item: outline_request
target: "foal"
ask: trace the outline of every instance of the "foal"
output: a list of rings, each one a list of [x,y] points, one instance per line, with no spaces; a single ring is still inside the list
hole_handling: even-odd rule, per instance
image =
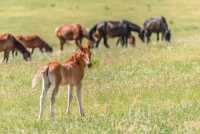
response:
[[[50,102],[50,110],[51,118],[54,119],[55,113],[54,107],[55,99],[57,93],[60,85],[68,85],[68,101],[67,110],[66,108],[67,113],[70,113],[70,109],[72,98],[72,89],[74,85],[76,87],[77,97],[79,108],[79,112],[81,116],[84,116],[84,113],[81,100],[81,82],[84,76],[84,68],[85,68],[87,64],[89,68],[92,64],[91,63],[91,54],[89,45],[87,48],[85,46],[84,48],[81,46],[79,51],[75,52],[70,58],[63,63],[61,63],[57,61],[53,61],[49,63],[45,66],[40,69],[34,77],[32,81],[32,85],[33,89],[35,87],[38,80],[41,79],[43,80],[43,87],[42,92],[40,98],[40,109],[38,118],[41,119],[43,112],[45,97],[47,94],[48,90],[51,86],[53,89]]]

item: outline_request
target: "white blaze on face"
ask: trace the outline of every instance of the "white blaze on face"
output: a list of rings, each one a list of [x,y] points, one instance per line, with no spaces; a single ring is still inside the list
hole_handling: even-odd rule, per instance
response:
[[[85,54],[84,57],[84,61],[88,66],[90,63],[90,59],[88,54]]]

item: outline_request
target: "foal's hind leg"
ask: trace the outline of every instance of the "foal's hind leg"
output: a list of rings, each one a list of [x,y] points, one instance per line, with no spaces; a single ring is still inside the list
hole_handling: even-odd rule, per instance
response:
[[[77,90],[77,99],[79,107],[79,112],[81,116],[84,116],[85,115],[84,112],[82,105],[81,91],[81,84],[79,84],[75,87],[77,87],[76,92]]]
[[[41,118],[43,114],[44,104],[45,98],[47,94],[48,90],[50,86],[50,84],[48,80],[43,80],[43,85],[42,92],[40,98],[40,109],[38,117],[38,119],[42,119]]]
[[[72,100],[73,99],[72,92],[73,88],[72,90],[73,86],[72,85],[68,85],[68,95],[67,93],[68,99],[68,100],[67,104],[68,102],[66,112],[69,113],[70,113],[70,109]]]
[[[55,98],[58,92],[58,85],[54,85],[56,86],[53,88],[52,96],[51,94],[50,107],[50,115],[53,120],[55,119],[55,107],[54,106],[55,102]]]

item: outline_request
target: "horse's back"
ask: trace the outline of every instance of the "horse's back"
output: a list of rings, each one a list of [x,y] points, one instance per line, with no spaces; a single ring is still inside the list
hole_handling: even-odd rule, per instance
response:
[[[144,29],[147,30],[151,31],[152,32],[160,32],[167,28],[167,24],[166,20],[163,16],[159,16],[157,17],[153,17],[146,20],[145,19],[144,25]]]
[[[77,38],[80,34],[82,30],[82,26],[79,24],[65,24],[67,25],[63,25],[57,28],[56,29],[56,36],[59,38],[66,38],[72,40],[75,38]]]

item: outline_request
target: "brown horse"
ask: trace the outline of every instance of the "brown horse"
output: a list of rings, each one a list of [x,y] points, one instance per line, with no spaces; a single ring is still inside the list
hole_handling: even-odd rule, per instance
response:
[[[53,50],[51,46],[41,38],[37,35],[20,35],[15,37],[27,48],[30,48],[31,50],[31,54],[33,54],[35,48],[39,48],[39,49],[43,54],[44,49],[46,53],[47,52],[52,52]]]
[[[59,87],[61,84],[64,85],[68,85],[68,103],[66,111],[69,113],[72,99],[72,89],[74,85],[76,87],[78,104],[79,104],[79,111],[82,117],[83,115],[84,117],[84,112],[82,107],[81,96],[81,82],[84,76],[84,68],[85,68],[87,64],[89,68],[91,65],[91,56],[90,47],[85,48],[81,46],[80,45],[80,50],[74,53],[68,60],[63,63],[56,61],[51,62],[39,69],[37,73],[34,77],[32,81],[32,85],[33,89],[35,87],[38,80],[42,79],[43,81],[43,86],[42,93],[40,97],[40,106],[39,119],[41,119],[43,112],[44,102],[46,94],[47,96],[48,89],[49,89],[51,85],[53,88],[50,105],[50,111],[52,119],[54,119],[54,106],[56,94],[58,93]]]
[[[6,33],[1,35],[0,36],[0,52],[4,52],[4,57],[2,62],[4,62],[4,60],[7,64],[9,57],[9,53],[10,51],[15,49],[19,50],[19,51],[23,56],[23,57],[26,61],[30,59],[31,59],[31,57],[30,53],[16,38],[12,35],[8,33]]]
[[[87,28],[85,28],[79,24],[67,24],[62,26],[61,26],[57,28],[56,29],[55,31],[56,35],[60,42],[60,47],[61,51],[63,50],[63,46],[66,42],[71,40],[75,40],[76,45],[77,45],[79,48],[82,42],[83,37],[89,38],[88,37],[88,33],[86,29]]]

